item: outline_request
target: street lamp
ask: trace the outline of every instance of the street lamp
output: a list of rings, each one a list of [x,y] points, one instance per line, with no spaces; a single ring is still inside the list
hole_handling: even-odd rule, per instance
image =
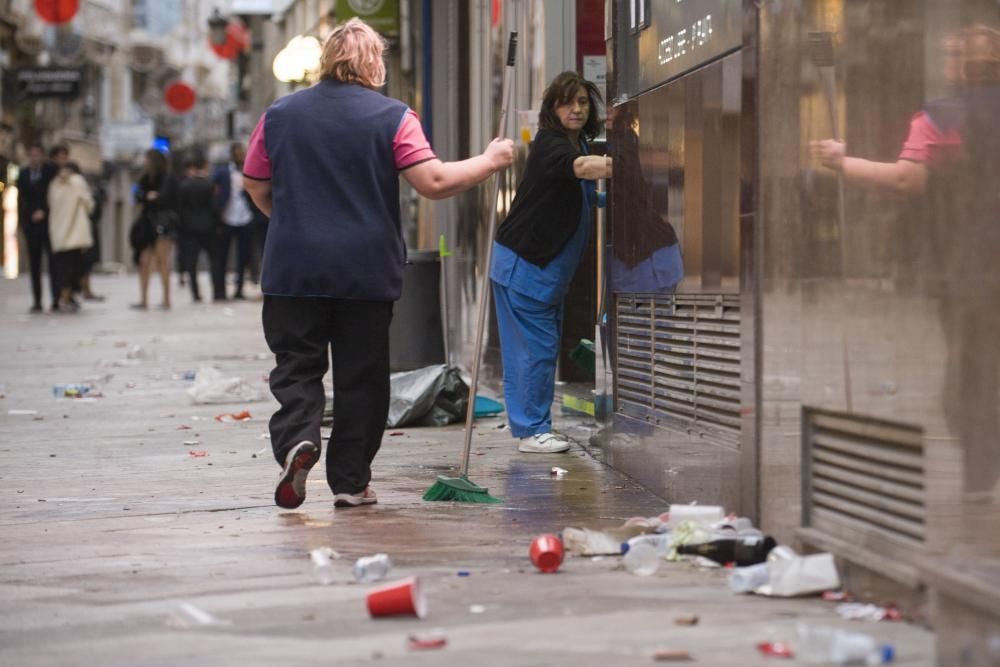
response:
[[[299,83],[304,82],[318,70],[322,47],[318,40],[310,35],[298,35],[291,40],[286,47],[279,52],[274,59],[272,69],[275,76],[279,81],[290,83]]]
[[[228,21],[221,13],[217,6],[215,7],[212,14],[208,20],[209,32],[209,36],[211,43],[217,46],[221,46],[227,41],[227,31]]]

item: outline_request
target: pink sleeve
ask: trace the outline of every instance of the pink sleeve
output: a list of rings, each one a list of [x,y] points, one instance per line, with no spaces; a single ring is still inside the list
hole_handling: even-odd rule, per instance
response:
[[[243,174],[251,179],[260,180],[269,180],[272,173],[270,159],[265,146],[264,135],[265,113],[261,117],[249,140],[243,167]]]
[[[909,133],[902,147],[899,159],[925,164],[931,160],[931,154],[932,146],[943,143],[943,136],[925,112],[921,111],[914,115],[911,120]]]
[[[394,156],[397,169],[402,170],[428,160],[435,159],[435,155],[423,132],[421,125],[414,111],[408,109],[401,121],[393,142]]]

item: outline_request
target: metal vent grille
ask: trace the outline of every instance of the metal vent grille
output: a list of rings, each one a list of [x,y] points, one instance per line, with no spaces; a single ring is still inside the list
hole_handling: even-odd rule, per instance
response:
[[[617,362],[616,385],[617,408],[620,413],[658,423],[665,423],[712,436],[733,444],[738,443],[741,429],[740,370],[740,317],[738,296],[710,295],[617,295]]]
[[[856,536],[861,540],[875,531],[909,543],[925,543],[925,461],[922,428],[845,414],[805,408],[803,413],[804,465],[804,521],[806,525],[849,539]]]

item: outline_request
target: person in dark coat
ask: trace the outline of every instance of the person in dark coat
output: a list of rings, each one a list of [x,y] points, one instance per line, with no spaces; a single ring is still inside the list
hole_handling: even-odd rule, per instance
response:
[[[217,263],[218,259],[216,253],[221,222],[215,203],[214,182],[208,177],[207,162],[204,155],[196,154],[191,159],[189,175],[180,183],[178,190],[178,203],[181,231],[179,241],[184,262],[182,270],[187,273],[193,300],[198,303],[202,300],[197,277],[198,260],[202,252],[207,256],[213,285],[213,296],[216,301],[224,298],[224,288],[218,281]]]
[[[42,296],[42,262],[44,257],[49,269],[49,277],[52,309],[57,307],[59,299],[58,283],[54,276],[51,248],[48,229],[48,187],[56,172],[54,165],[46,162],[43,148],[37,144],[29,146],[29,162],[20,171],[17,181],[19,227],[24,235],[28,250],[33,302],[30,312],[39,313],[43,311]]]

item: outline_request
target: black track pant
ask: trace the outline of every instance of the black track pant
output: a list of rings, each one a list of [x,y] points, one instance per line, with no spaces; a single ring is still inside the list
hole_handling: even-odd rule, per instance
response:
[[[276,357],[276,366],[270,376],[270,389],[282,407],[270,419],[271,441],[275,458],[282,466],[289,450],[304,439],[320,445],[320,431],[325,395],[322,381],[332,356],[334,395],[334,425],[326,453],[327,481],[333,493],[357,493],[364,490],[371,478],[370,466],[380,447],[388,413],[389,399],[389,327],[392,317],[393,302],[300,297],[266,296],[263,303],[263,326],[267,344]]]

